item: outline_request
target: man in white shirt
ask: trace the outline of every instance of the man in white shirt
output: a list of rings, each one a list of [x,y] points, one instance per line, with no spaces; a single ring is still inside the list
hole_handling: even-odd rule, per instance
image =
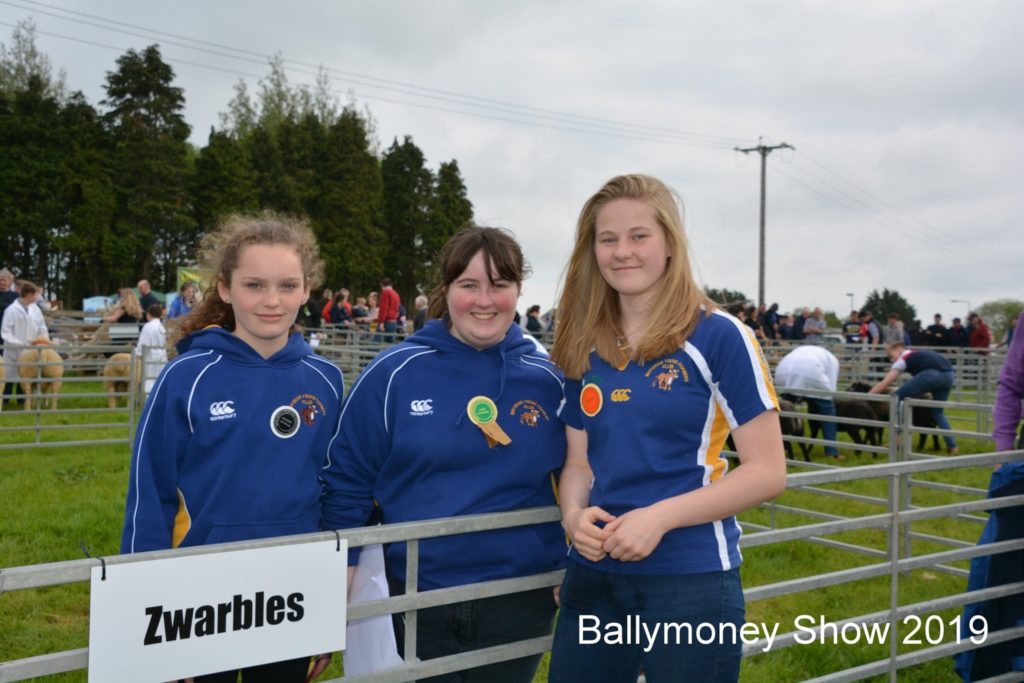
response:
[[[839,369],[839,362],[833,354],[821,346],[807,345],[796,347],[781,359],[775,371],[775,385],[795,397],[800,396],[799,389],[811,389],[835,392],[837,388]],[[808,404],[809,413],[836,416],[835,404],[831,398],[818,396],[801,396]],[[822,426],[824,438],[830,441],[835,441],[837,437],[837,426],[835,422],[823,421]],[[839,454],[836,446],[825,446],[825,452],[827,456],[838,458]]]
[[[19,396],[17,360],[24,349],[31,345],[32,341],[40,337],[49,338],[48,329],[41,310],[35,302],[40,292],[35,285],[27,281],[21,285],[18,299],[4,309],[0,330],[3,343],[3,361],[7,385],[13,384],[13,392],[9,387],[5,388],[5,395],[9,392],[11,396]]]

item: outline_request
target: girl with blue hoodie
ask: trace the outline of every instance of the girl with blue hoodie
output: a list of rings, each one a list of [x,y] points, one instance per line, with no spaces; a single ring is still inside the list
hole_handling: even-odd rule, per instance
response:
[[[141,417],[133,450],[121,552],[128,553],[313,532],[320,529],[318,472],[326,461],[328,445],[340,417],[343,382],[339,368],[314,354],[293,327],[299,309],[323,275],[314,235],[306,224],[266,214],[256,217],[232,217],[203,242],[213,281],[200,305],[180,321],[179,356],[161,371]],[[243,669],[243,681],[306,682],[310,661],[308,657]],[[236,670],[194,678],[197,682],[237,680]],[[328,664],[330,656],[321,656],[314,666],[314,676]]]
[[[645,175],[613,177],[586,203],[580,215],[574,248],[558,310],[559,323],[552,358],[566,374],[566,401],[559,415],[566,425],[568,452],[559,487],[563,524],[572,542],[549,671],[551,683],[636,681],[642,667],[649,682],[738,680],[742,642],[736,635],[744,620],[736,514],[779,494],[785,485],[785,466],[776,399],[768,369],[752,331],[735,318],[717,310],[693,279],[680,212],[673,193],[661,182]],[[721,451],[731,430],[740,463],[731,473]]]
[[[323,513],[327,528],[351,528],[365,525],[378,502],[385,524],[555,505],[553,476],[565,459],[565,435],[556,413],[563,398],[562,377],[544,353],[513,321],[525,268],[520,247],[506,231],[473,226],[459,232],[445,245],[440,256],[442,282],[431,292],[429,314],[433,319],[411,337],[381,353],[361,374],[344,405],[341,427],[322,476],[325,486]],[[427,590],[541,573],[561,567],[566,549],[563,532],[557,522],[424,540],[420,543],[418,590]],[[418,611],[416,656],[426,660],[551,633],[555,606],[551,589],[545,588]],[[530,683],[539,662],[539,655],[428,679],[434,681]],[[394,543],[387,550],[387,568],[393,594],[404,590],[406,544]]]

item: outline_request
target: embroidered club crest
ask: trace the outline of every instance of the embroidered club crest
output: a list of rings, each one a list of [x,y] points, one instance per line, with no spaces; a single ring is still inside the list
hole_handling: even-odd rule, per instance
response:
[[[644,376],[651,379],[651,386],[663,391],[671,391],[674,382],[681,379],[684,382],[688,382],[688,374],[683,363],[676,359],[672,358],[660,361],[647,370]]]
[[[302,422],[308,426],[312,426],[318,417],[326,416],[326,410],[321,400],[316,396],[312,394],[304,393],[292,399],[289,405],[296,410],[302,420]]]
[[[514,416],[518,415],[519,423],[527,426],[533,428],[537,427],[541,418],[548,420],[550,419],[545,409],[538,402],[531,400],[520,400],[513,405],[511,409],[510,414]]]

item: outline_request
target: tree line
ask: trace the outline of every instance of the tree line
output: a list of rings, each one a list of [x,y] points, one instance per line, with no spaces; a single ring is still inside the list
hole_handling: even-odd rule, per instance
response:
[[[190,127],[183,118],[185,96],[156,45],[122,54],[106,77],[105,98],[95,107],[79,92],[69,94],[62,73],[54,73],[47,57],[35,50],[34,25],[23,21],[14,31],[11,44],[0,47],[0,256],[18,276],[45,285],[49,292],[74,307],[85,296],[108,293],[146,277],[157,290],[174,290],[177,267],[195,263],[198,241],[224,214],[268,209],[307,217],[316,233],[326,265],[327,285],[363,292],[375,289],[381,276],[390,277],[406,303],[430,284],[436,250],[462,225],[472,220],[472,205],[456,160],[445,161],[434,172],[409,135],[380,151],[372,115],[351,101],[342,107],[322,71],[314,88],[292,86],[277,58],[253,95],[240,80],[217,126],[211,128],[205,147],[189,144]]]

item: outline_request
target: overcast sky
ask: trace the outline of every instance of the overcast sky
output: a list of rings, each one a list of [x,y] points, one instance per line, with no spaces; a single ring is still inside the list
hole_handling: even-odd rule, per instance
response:
[[[478,223],[507,227],[516,233],[535,272],[524,286],[520,310],[533,303],[553,305],[581,204],[609,178],[622,172],[650,172],[674,187],[683,198],[694,264],[702,283],[758,295],[759,157],[732,148],[789,143],[796,151],[777,150],[768,157],[766,298],[786,311],[803,305],[848,312],[850,291],[858,308],[870,290],[888,287],[902,293],[923,317],[964,315],[968,306],[1003,297],[1022,298],[1024,191],[1024,64],[1019,45],[1024,3],[991,1],[755,2],[497,0],[305,1],[179,0],[172,2],[0,0],[0,32],[7,43],[14,23],[31,15],[38,26],[38,45],[95,106],[102,98],[105,75],[124,51],[157,42],[184,90],[193,143],[203,145],[242,76],[253,92],[269,70],[260,56],[278,53],[289,62],[292,83],[312,83],[315,64],[332,69],[338,94],[372,110],[381,147],[409,134],[433,167],[454,157],[462,169]]]

